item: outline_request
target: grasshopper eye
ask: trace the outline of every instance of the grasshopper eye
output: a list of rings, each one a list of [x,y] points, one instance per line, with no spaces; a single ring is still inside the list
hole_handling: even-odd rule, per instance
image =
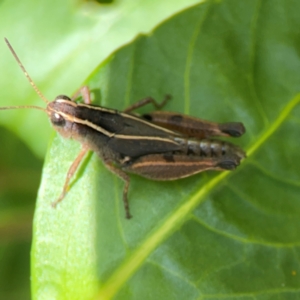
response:
[[[58,95],[55,99],[54,101],[61,100],[66,100],[71,101],[71,100],[68,96],[64,95]]]
[[[64,118],[58,113],[57,112],[53,112],[51,115],[51,121],[53,125],[57,126],[62,127],[64,126],[66,122]]]

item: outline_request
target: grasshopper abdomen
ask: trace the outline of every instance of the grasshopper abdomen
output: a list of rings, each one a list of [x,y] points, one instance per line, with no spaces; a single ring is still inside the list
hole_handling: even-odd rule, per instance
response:
[[[234,170],[240,163],[240,162],[246,155],[242,149],[230,143],[218,140],[202,139],[191,139],[182,137],[173,137],[173,140],[177,142],[181,149],[169,152],[146,155],[128,160],[121,166],[123,170],[134,173],[153,180],[165,181],[178,179],[186,177],[208,170]]]
[[[211,139],[201,139],[203,140],[175,137],[174,140],[179,143],[182,147],[180,152],[187,155],[191,155],[203,157],[217,157],[228,156],[233,154],[240,159],[244,159],[245,155],[244,151],[238,147],[230,143],[224,141]]]

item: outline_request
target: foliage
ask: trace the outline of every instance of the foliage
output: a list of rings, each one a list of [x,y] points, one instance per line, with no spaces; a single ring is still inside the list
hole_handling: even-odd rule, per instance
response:
[[[175,182],[154,182],[133,175],[129,195],[133,219],[129,221],[124,218],[123,204],[121,199],[123,183],[106,169],[95,154],[89,153],[73,181],[68,195],[55,211],[49,204],[60,194],[67,170],[80,148],[78,143],[55,136],[49,146],[34,221],[34,241],[32,251],[32,298],[65,299],[111,299],[171,299],[228,298],[295,299],[299,293],[299,275],[298,248],[300,227],[299,216],[299,123],[300,79],[299,40],[298,36],[300,3],[293,1],[253,1],[223,0],[204,3],[172,16],[148,36],[141,36],[113,54],[93,72],[86,81],[93,91],[94,100],[99,104],[121,110],[147,95],[161,100],[167,92],[174,97],[165,109],[217,121],[243,121],[247,129],[245,136],[234,141],[247,150],[247,157],[235,172],[209,172]]]

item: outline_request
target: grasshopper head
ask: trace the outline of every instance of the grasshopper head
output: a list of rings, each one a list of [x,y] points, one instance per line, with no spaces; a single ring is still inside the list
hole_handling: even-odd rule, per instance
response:
[[[74,102],[68,97],[64,95],[60,95],[55,98],[56,99],[48,104],[46,109],[50,120],[55,130],[64,137],[68,138],[72,137],[72,126],[73,126],[76,109],[76,103]]]

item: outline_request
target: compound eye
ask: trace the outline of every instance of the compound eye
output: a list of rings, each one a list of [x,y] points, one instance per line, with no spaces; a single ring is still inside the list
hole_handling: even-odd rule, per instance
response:
[[[62,127],[64,126],[66,122],[64,118],[58,113],[57,112],[53,112],[51,115],[51,120],[52,124],[58,126]]]
[[[64,100],[71,101],[71,100],[68,96],[64,95],[59,95],[55,98],[55,102],[57,100]]]

